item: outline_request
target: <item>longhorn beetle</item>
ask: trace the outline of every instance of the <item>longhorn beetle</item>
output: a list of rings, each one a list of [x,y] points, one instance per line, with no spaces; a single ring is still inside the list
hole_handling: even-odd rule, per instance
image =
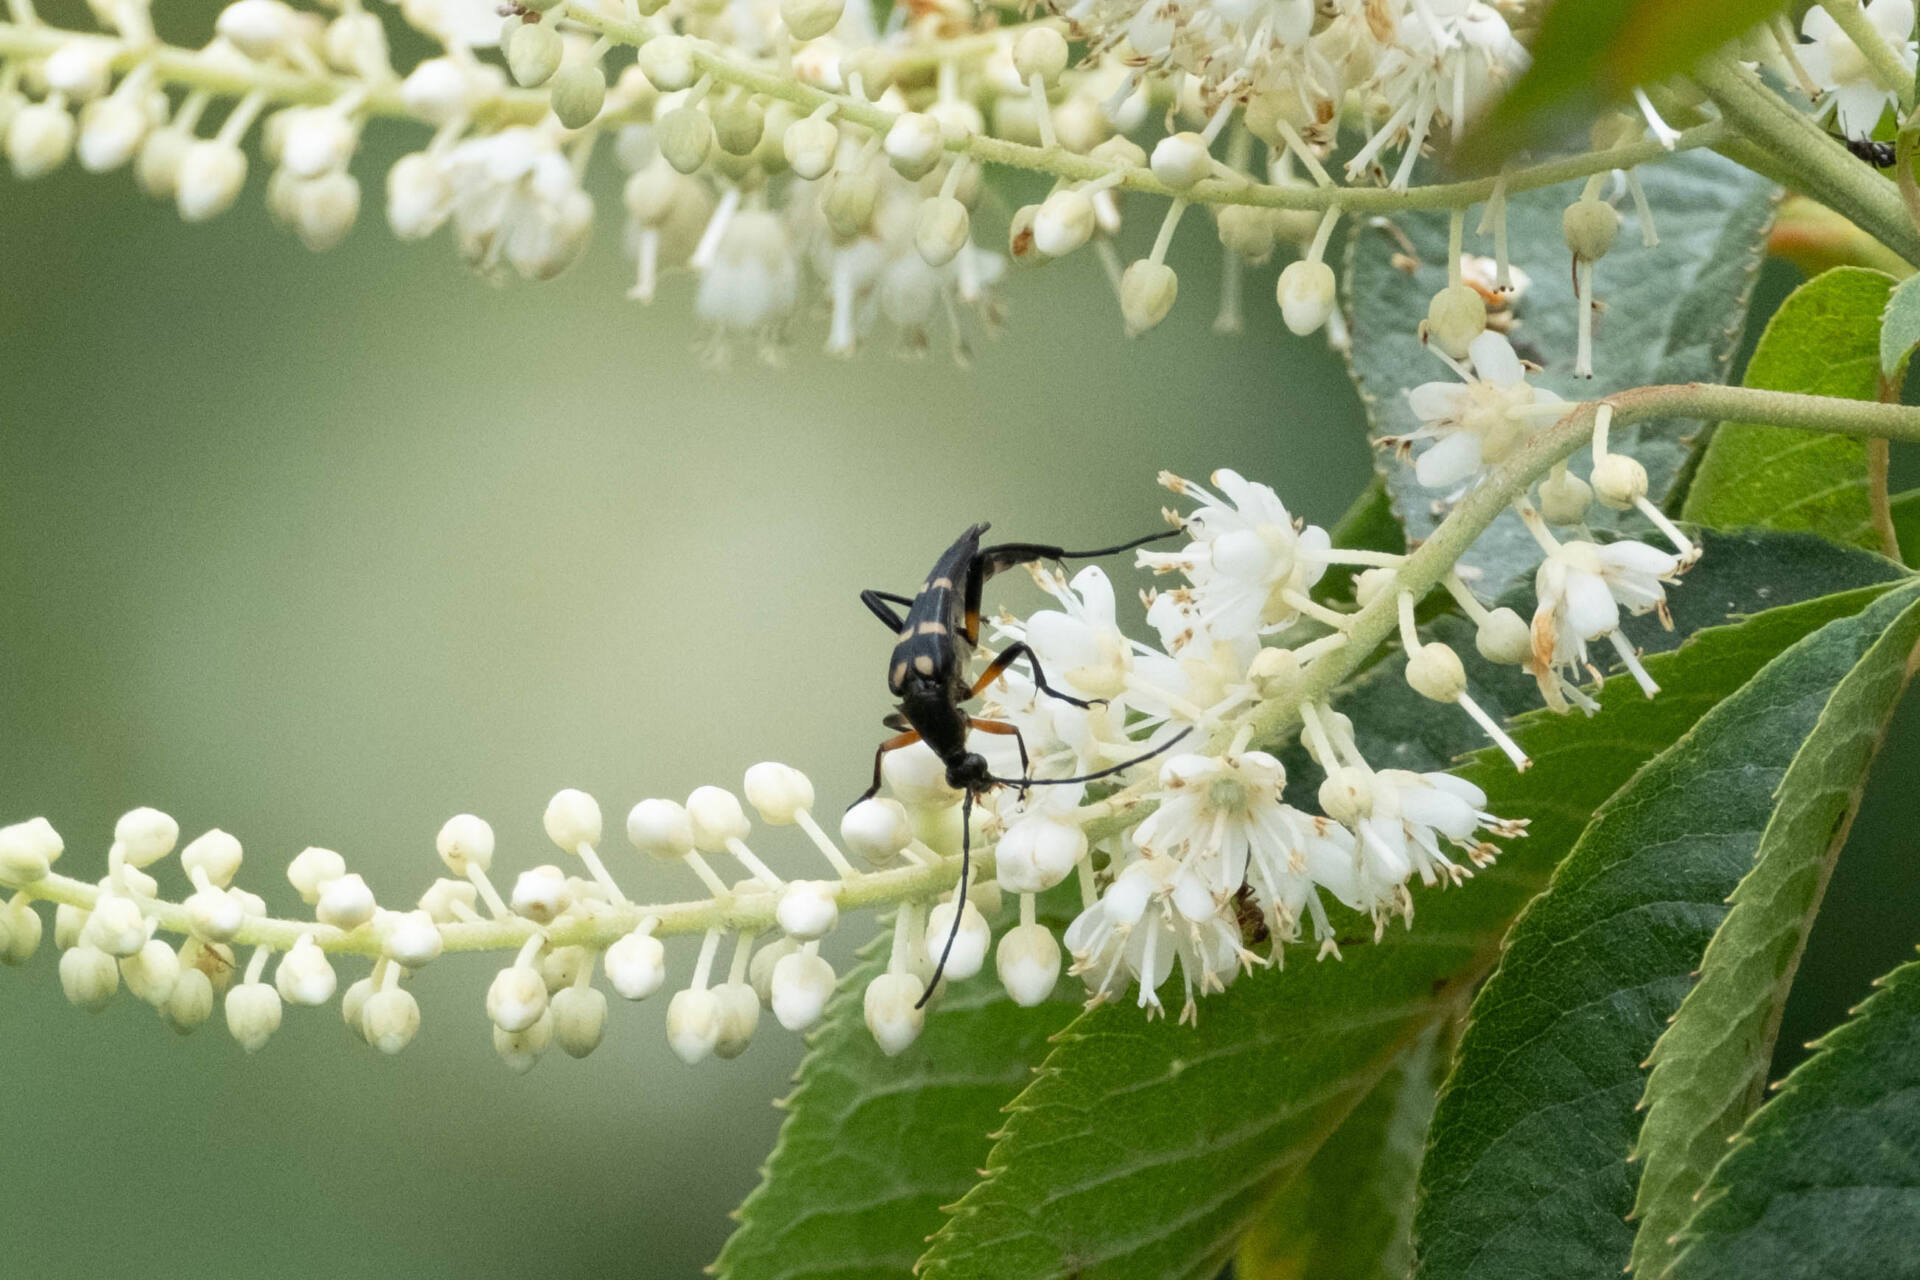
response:
[[[955,896],[954,920],[932,976],[915,1008],[925,1006],[940,979],[960,927],[970,872],[970,817],[974,799],[1000,785],[1027,787],[1092,781],[1111,776],[1169,749],[1190,730],[1132,760],[1085,775],[1050,779],[1032,779],[1025,744],[1015,724],[971,716],[962,706],[1000,678],[1015,661],[1026,659],[1039,692],[1083,709],[1095,704],[1051,687],[1031,647],[1018,641],[995,656],[977,680],[969,681],[966,670],[977,645],[984,583],[1003,569],[1036,561],[1092,558],[1126,551],[1179,533],[1175,529],[1098,550],[1072,551],[1044,544],[1010,543],[980,547],[988,523],[971,526],[941,555],[913,598],[871,589],[861,592],[860,601],[899,637],[890,660],[888,686],[899,707],[882,722],[897,734],[882,742],[875,753],[872,782],[859,800],[871,799],[881,786],[885,754],[924,741],[944,764],[948,785],[962,792],[962,868]],[[967,747],[969,729],[1013,737],[1020,753],[1022,777],[1013,779],[994,777],[985,758]]]

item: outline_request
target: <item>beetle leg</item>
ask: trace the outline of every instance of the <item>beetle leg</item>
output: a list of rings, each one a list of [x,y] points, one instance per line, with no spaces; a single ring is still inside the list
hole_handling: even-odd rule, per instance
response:
[[[1095,705],[1105,705],[1106,699],[1083,700],[1055,689],[1047,681],[1034,653],[1025,642],[1015,642],[993,660],[973,687],[969,696],[979,696],[986,687],[998,679],[1013,662],[1023,657],[1027,659],[1031,667],[1036,687],[1043,693],[1082,709],[1089,709]]]
[[[970,718],[970,728],[991,734],[1015,737],[1021,762],[1021,770],[1023,779],[1031,773],[1030,763],[1022,734],[1016,725],[1007,722],[975,718]]]
[[[857,804],[874,797],[882,786],[882,766],[885,755],[890,752],[910,746],[921,741],[921,735],[916,731],[909,730],[883,741],[875,751],[872,785],[853,803]]]
[[[895,605],[910,607],[914,603],[910,598],[883,591],[869,589],[861,591],[860,600],[880,621],[896,634],[901,633],[905,627],[904,617],[888,606]]]

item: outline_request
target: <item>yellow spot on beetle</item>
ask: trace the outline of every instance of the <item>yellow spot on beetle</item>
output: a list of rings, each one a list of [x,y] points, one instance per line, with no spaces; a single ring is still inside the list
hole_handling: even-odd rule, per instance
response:
[[[914,669],[921,675],[931,675],[934,671],[934,660],[928,655],[919,655],[913,661]]]
[[[949,628],[941,621],[925,621],[918,625],[917,633],[923,635],[946,635]]]

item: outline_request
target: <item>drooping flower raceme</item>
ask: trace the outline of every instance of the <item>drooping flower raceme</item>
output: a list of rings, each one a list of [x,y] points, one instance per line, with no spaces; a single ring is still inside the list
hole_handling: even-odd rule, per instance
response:
[[[1896,93],[1880,84],[1868,59],[1823,6],[1815,5],[1808,7],[1800,29],[1809,42],[1795,49],[1800,64],[1821,94],[1819,115],[1833,115],[1841,132],[1852,139],[1868,139],[1888,109],[1898,104]],[[1869,24],[1894,51],[1910,80],[1914,73],[1917,53],[1914,38],[1915,8],[1911,0],[1871,0],[1862,8]]]

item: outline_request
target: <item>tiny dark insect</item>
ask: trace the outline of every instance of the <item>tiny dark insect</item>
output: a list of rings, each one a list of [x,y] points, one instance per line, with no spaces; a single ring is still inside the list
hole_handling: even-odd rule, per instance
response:
[[[1868,139],[1855,139],[1837,134],[1831,134],[1835,139],[1841,142],[1852,155],[1873,167],[1883,169],[1892,168],[1896,162],[1896,151],[1894,142]]]
[[[1252,882],[1243,882],[1234,895],[1233,903],[1243,945],[1250,948],[1268,940],[1270,931],[1267,919],[1255,897]]]
[[[1032,779],[1025,744],[1015,724],[972,717],[962,706],[1000,678],[1015,661],[1026,660],[1038,691],[1079,708],[1095,705],[1051,687],[1032,649],[1018,641],[994,657],[977,680],[968,680],[967,667],[978,644],[982,594],[986,581],[1003,570],[1025,563],[1092,558],[1126,551],[1179,533],[1175,529],[1109,547],[1077,552],[1045,544],[1011,543],[980,547],[980,539],[989,526],[982,522],[969,528],[941,555],[913,598],[872,589],[861,592],[861,602],[899,637],[889,663],[888,688],[899,704],[882,722],[897,733],[881,743],[875,753],[872,782],[859,800],[870,799],[881,787],[883,758],[889,752],[925,741],[945,766],[948,785],[962,792],[962,868],[954,902],[964,905],[970,870],[970,815],[975,798],[1001,785],[1026,787],[1093,781],[1112,776],[1165,751],[1184,738],[1189,730],[1136,758],[1098,771],[1069,778]],[[969,730],[1014,737],[1022,763],[1021,778],[996,778],[984,757],[967,748]],[[916,1007],[924,1006],[940,980],[961,924],[962,912],[958,910],[933,973]]]

